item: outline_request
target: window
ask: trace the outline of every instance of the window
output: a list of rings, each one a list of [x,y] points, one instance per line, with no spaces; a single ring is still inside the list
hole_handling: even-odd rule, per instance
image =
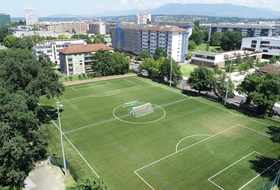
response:
[[[267,52],[269,51],[264,49],[263,52]]]
[[[261,44],[270,44],[270,41],[261,41]]]

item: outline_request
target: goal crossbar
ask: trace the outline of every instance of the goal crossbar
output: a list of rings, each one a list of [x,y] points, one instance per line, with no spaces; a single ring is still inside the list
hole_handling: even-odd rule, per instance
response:
[[[128,102],[123,104],[123,108],[124,108],[130,111],[133,107],[140,106],[140,102],[138,101],[131,101],[133,102]]]
[[[138,106],[132,108],[130,112],[133,116],[138,117],[140,117],[154,112],[152,105],[150,103],[146,103],[146,104]]]

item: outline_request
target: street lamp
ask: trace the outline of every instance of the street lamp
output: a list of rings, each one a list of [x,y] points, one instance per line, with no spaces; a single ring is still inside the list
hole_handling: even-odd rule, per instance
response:
[[[65,177],[67,175],[66,168],[66,163],[64,151],[64,147],[62,135],[62,131],[60,117],[60,113],[59,108],[63,106],[63,105],[59,103],[61,102],[56,102],[57,108],[58,119],[60,132],[60,136],[62,149],[63,160],[64,168],[64,173]]]
[[[225,106],[227,102],[227,98],[228,92],[229,82],[231,74],[232,60],[233,59],[231,59],[229,71],[228,81],[227,82],[226,93],[224,103]]]
[[[170,61],[170,66],[171,64],[170,73],[170,84],[169,84],[171,88],[172,73],[172,50],[171,48]]]

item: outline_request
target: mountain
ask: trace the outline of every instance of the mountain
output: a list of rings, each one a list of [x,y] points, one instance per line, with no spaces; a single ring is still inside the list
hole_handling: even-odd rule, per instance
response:
[[[59,14],[55,15],[52,15],[47,17],[54,18],[64,18],[77,17],[77,15],[63,14]],[[79,14],[79,16],[80,16],[80,15]]]
[[[268,8],[254,8],[245,6],[228,4],[205,4],[195,3],[189,4],[171,3],[168,4],[164,5],[155,9],[150,9],[144,10],[134,9],[122,11],[118,11],[112,12],[109,11],[96,14],[94,16],[100,17],[101,16],[118,16],[131,15],[135,15],[139,12],[154,14],[177,15],[205,15],[209,16],[228,17],[232,17],[255,18],[280,18],[280,11],[274,11]]]

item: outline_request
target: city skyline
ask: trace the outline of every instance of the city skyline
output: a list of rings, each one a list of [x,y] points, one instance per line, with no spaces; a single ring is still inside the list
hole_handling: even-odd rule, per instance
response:
[[[192,3],[203,3],[207,4],[214,3],[230,3],[226,0],[160,0],[129,0],[110,0],[96,1],[84,0],[67,2],[63,1],[59,1],[49,0],[46,4],[39,1],[31,0],[20,1],[22,0],[13,0],[12,3],[14,3],[18,6],[11,6],[11,2],[5,1],[1,3],[0,13],[10,14],[11,17],[24,17],[24,8],[36,8],[37,10],[38,17],[45,17],[58,14],[84,15],[94,15],[102,12],[111,11],[120,11],[134,9],[146,10],[147,9],[155,9],[163,5],[170,3],[181,3],[185,4]],[[236,0],[230,4],[261,8],[270,8],[276,11],[280,11],[280,1],[276,0]]]

